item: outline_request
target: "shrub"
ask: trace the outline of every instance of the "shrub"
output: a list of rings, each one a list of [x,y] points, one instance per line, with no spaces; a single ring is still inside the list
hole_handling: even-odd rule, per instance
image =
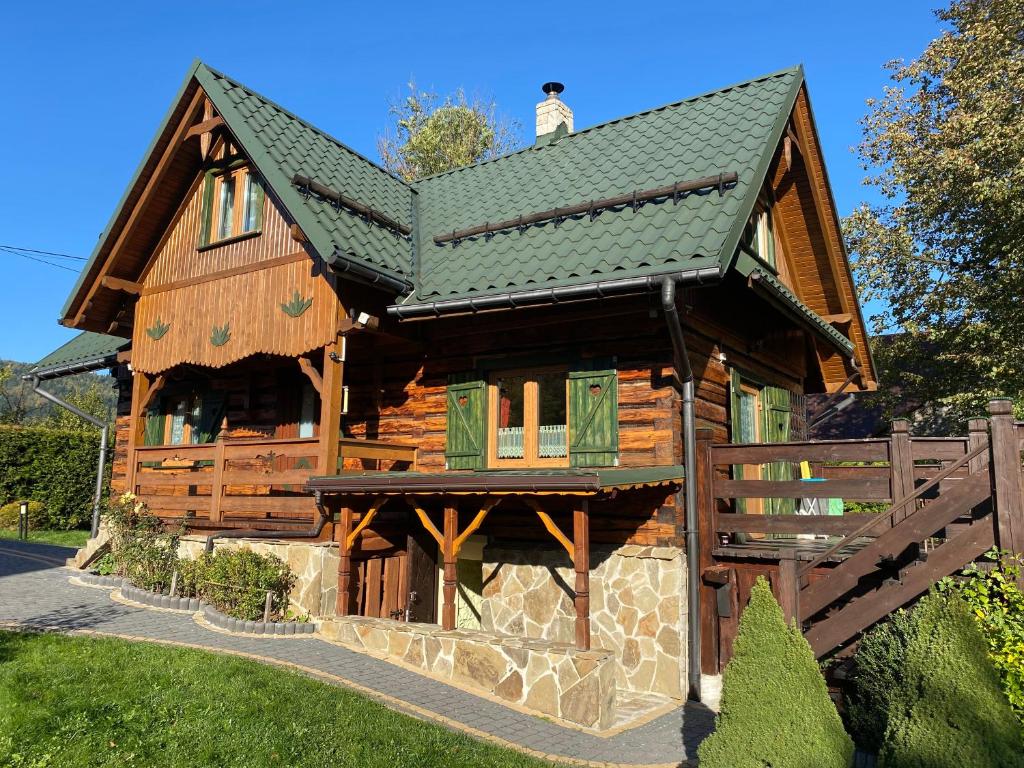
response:
[[[1024,593],[1017,584],[1021,569],[1021,556],[993,550],[985,555],[994,567],[983,569],[974,564],[965,569],[959,579],[946,579],[938,585],[942,591],[954,591],[964,599],[987,641],[989,657],[999,673],[1003,689],[1018,719],[1024,724]]]
[[[0,529],[17,529],[19,525],[20,509],[21,501],[15,501],[0,507]],[[37,530],[45,527],[48,519],[44,505],[38,501],[30,501],[28,508],[29,526],[30,530]]]
[[[5,425],[0,425],[0,491],[0,499],[28,499],[41,502],[46,509],[38,527],[63,530],[87,527],[91,517],[99,443],[98,433]]]
[[[904,665],[906,649],[914,624],[912,613],[900,610],[866,634],[862,640],[853,661],[853,667],[846,690],[846,721],[855,742],[863,749],[872,753],[878,753],[888,726],[889,716],[904,685]]]
[[[179,570],[183,588],[193,590],[187,594],[196,594],[222,612],[235,618],[255,621],[263,618],[267,591],[274,592],[271,619],[282,619],[287,616],[288,595],[296,580],[287,564],[274,555],[257,553],[246,549],[224,549],[200,557]]]
[[[165,532],[162,521],[150,513],[145,504],[137,500],[133,494],[127,493],[107,506],[106,519],[110,536],[110,551],[116,574],[126,578],[139,588],[162,593],[168,587],[178,562],[177,551],[181,530]]]
[[[987,656],[986,642],[963,600],[958,595],[933,592],[920,601],[914,611],[914,619],[906,650],[902,683],[892,702],[884,744],[879,756],[882,768],[1007,768],[1024,766],[1024,754],[1019,726],[1000,688],[998,675]]]
[[[732,659],[724,671],[721,710],[716,720],[716,731],[700,745],[698,752],[701,768],[808,768],[847,768],[852,761],[854,747],[828,694],[827,687],[809,645],[795,626],[786,627],[781,610],[765,580],[759,577],[753,589],[750,602],[741,617]]]

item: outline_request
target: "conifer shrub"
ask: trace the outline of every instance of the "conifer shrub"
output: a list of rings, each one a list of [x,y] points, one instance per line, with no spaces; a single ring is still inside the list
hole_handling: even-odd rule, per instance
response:
[[[1001,689],[998,674],[988,658],[986,642],[963,600],[958,595],[933,592],[920,601],[914,611],[914,621],[907,643],[901,689],[893,698],[884,742],[878,758],[882,768],[1024,768],[1024,747],[1019,726]]]
[[[13,501],[0,507],[0,529],[18,529],[19,522],[21,502]],[[38,501],[28,501],[28,510],[29,526],[30,530],[37,530],[46,526],[48,518],[44,505]]]
[[[870,753],[877,755],[888,727],[890,713],[894,710],[906,684],[904,675],[906,648],[914,629],[914,614],[900,609],[864,635],[854,658],[852,670],[845,691],[845,705],[847,726],[857,746]]]
[[[760,577],[753,588],[750,602],[741,617],[732,659],[724,671],[721,710],[716,720],[716,730],[699,747],[698,754],[701,768],[847,768],[852,764],[854,747],[828,694],[827,687],[810,646],[795,626],[786,626],[781,610],[765,580]]]

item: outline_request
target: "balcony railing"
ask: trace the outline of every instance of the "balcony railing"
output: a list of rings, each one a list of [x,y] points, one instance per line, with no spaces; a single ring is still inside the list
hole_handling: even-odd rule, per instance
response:
[[[281,529],[310,524],[318,514],[313,497],[302,489],[310,477],[340,471],[320,467],[321,443],[317,438],[219,440],[213,444],[135,447],[129,479],[130,487],[156,515],[166,518],[187,518],[191,527],[251,527]],[[339,468],[345,460],[360,460],[362,469],[378,470],[387,461],[392,468],[415,469],[417,446],[383,441],[342,438],[339,442]]]

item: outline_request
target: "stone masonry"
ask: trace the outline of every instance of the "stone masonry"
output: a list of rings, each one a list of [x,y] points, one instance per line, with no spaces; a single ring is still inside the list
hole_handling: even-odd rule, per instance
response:
[[[606,649],[616,658],[616,683],[623,690],[682,697],[681,681],[685,671],[686,616],[681,609],[681,597],[685,584],[685,558],[680,548],[625,545],[617,548],[593,548],[591,555],[590,591],[592,647]],[[574,637],[573,568],[563,550],[510,545],[506,547],[489,546],[484,549],[484,594],[480,627],[485,631],[572,644]]]
[[[611,727],[615,716],[615,660],[607,651],[578,651],[571,645],[503,636],[472,630],[443,631],[436,625],[347,616],[325,620],[320,627],[320,636],[351,648],[396,661],[457,685],[476,689],[542,714],[578,725],[603,730]]]

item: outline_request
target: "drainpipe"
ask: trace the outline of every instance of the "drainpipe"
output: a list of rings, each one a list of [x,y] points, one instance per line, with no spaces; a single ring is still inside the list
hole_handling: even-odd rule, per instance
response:
[[[315,539],[319,537],[331,516],[322,505],[319,491],[316,495],[316,503],[321,516],[316,525],[311,528],[293,532],[246,529],[234,529],[217,532],[207,537],[205,545],[205,552],[209,553],[213,551],[215,539],[242,538],[267,539]]]
[[[695,488],[696,478],[696,430],[694,405],[695,395],[695,384],[676,304],[676,283],[669,277],[665,277],[661,285],[662,306],[665,316],[673,349],[674,367],[682,387],[682,418],[684,465],[684,490],[687,566],[688,650],[688,698],[700,702],[701,662],[700,656],[701,640],[699,593],[700,574],[697,509]]]
[[[105,467],[109,440],[109,425],[103,421],[66,402],[57,396],[41,388],[39,377],[33,376],[27,378],[34,392],[42,397],[67,410],[82,419],[100,428],[101,432],[99,455],[97,468],[91,527],[91,537],[95,538],[98,534]]]

